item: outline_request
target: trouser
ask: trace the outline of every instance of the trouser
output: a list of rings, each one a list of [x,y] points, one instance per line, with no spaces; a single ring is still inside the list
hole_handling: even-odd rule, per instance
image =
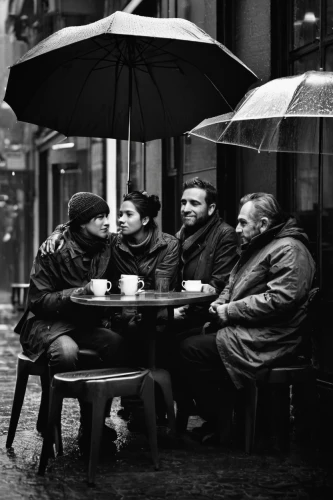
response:
[[[207,335],[198,335],[187,338],[180,344],[179,355],[178,368],[174,382],[177,396],[177,404],[180,408],[185,406],[190,403],[190,399],[195,401],[198,413],[201,417],[214,425],[219,423],[221,420],[231,418],[231,414],[232,404],[236,393],[236,389],[229,376],[225,368],[218,351],[216,343],[216,334],[209,334]]]
[[[119,334],[108,329],[95,327],[87,330],[77,328],[66,335],[61,335],[51,343],[46,352],[46,357],[48,361],[49,369],[51,377],[57,373],[73,371],[77,369],[78,355],[80,349],[92,349],[96,351],[106,367],[120,366],[126,364],[126,355],[125,342]],[[90,427],[91,421],[91,404],[79,401],[81,410],[81,422],[84,427]],[[106,409],[110,407],[108,404]]]

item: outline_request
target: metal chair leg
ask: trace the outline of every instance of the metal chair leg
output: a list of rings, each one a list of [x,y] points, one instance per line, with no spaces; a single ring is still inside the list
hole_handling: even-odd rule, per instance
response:
[[[258,399],[258,389],[255,381],[249,384],[246,391],[246,411],[245,434],[245,447],[246,453],[250,454],[253,448],[254,444],[256,424],[257,403]]]
[[[16,383],[13,402],[10,423],[6,443],[6,448],[11,448],[15,435],[21,411],[24,399],[27,384],[29,376],[29,371],[26,367],[24,363],[19,360],[17,367],[17,374]]]
[[[49,457],[54,456],[53,448],[53,444],[58,441],[57,447],[62,451],[62,443],[60,443],[61,437],[61,432],[57,434],[57,427],[59,423],[61,416],[61,412],[63,397],[61,393],[56,388],[51,386],[50,391],[50,402],[48,419],[47,428],[43,441],[42,451],[41,453],[39,465],[38,474],[43,476],[45,472],[48,462]]]
[[[88,470],[88,485],[94,485],[98,460],[99,458],[99,453],[102,436],[104,422],[106,401],[101,400],[101,398],[95,398],[92,404],[92,426],[91,437],[90,450]]]

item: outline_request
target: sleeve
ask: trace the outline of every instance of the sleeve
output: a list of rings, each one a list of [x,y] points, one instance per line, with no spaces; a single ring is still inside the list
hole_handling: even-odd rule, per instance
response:
[[[172,238],[168,243],[167,249],[163,253],[162,257],[158,263],[156,268],[155,273],[161,276],[170,278],[170,290],[173,290],[176,286],[178,281],[179,275],[178,277],[180,254],[180,243],[178,239]]]
[[[221,292],[224,289],[228,282],[230,273],[232,269],[238,260],[239,257],[237,253],[237,238],[235,230],[230,229],[221,237],[216,248],[211,276],[209,284],[215,288],[217,292]]]
[[[28,299],[29,309],[40,318],[57,316],[58,314],[62,314],[68,310],[71,305],[70,295],[78,288],[61,289],[59,281],[59,265],[57,260],[60,256],[49,255],[42,258],[38,252],[33,265],[30,277],[30,285]]]
[[[216,303],[222,305],[230,302],[230,283],[228,283],[220,294],[218,298],[214,301],[215,305]]]
[[[263,322],[273,318],[282,318],[294,313],[297,308],[301,304],[306,300],[312,284],[313,274],[311,271],[312,266],[305,254],[305,250],[302,250],[299,246],[285,245],[271,255],[270,265],[266,292],[258,294],[254,294],[239,300],[230,302],[228,306],[228,316],[231,323],[249,325]]]

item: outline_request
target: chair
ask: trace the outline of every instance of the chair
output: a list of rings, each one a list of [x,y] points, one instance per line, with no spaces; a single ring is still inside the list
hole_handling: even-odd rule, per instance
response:
[[[12,283],[11,286],[11,302],[15,310],[23,310],[26,302],[29,287],[29,283]]]
[[[40,376],[42,389],[41,400],[36,427],[38,432],[43,433],[46,426],[49,401],[49,376],[47,362],[34,362],[22,353],[18,354],[17,371],[17,375],[9,427],[6,443],[7,448],[11,447],[14,439],[23,403],[29,376],[34,375]],[[95,368],[101,365],[101,361],[96,351],[82,348],[79,352],[79,366],[83,366],[87,368]]]
[[[298,356],[298,361],[294,366],[291,362],[289,366],[272,367],[265,375],[264,378],[260,377],[256,380],[250,381],[247,385],[246,390],[245,413],[245,451],[250,454],[253,448],[255,436],[258,396],[258,390],[259,386],[276,384],[279,386],[284,385],[288,387],[298,384],[315,384],[316,380],[315,373],[311,363],[311,338],[316,327],[316,316],[319,297],[319,289],[315,288],[310,291],[307,315],[301,327],[302,338],[301,351],[305,353],[306,357]],[[289,423],[289,413],[287,416]]]
[[[249,454],[251,453],[254,445],[256,424],[258,397],[258,390],[262,385],[273,384],[292,386],[299,384],[315,383],[315,375],[314,370],[311,365],[301,366],[278,367],[270,369],[264,380],[257,380],[249,382],[246,387],[245,408],[245,451]],[[289,420],[289,405],[287,419]]]
[[[47,465],[49,456],[53,455],[54,432],[57,430],[63,398],[76,398],[92,404],[92,427],[90,451],[88,470],[88,482],[90,486],[94,484],[100,444],[104,419],[104,409],[109,399],[119,396],[130,396],[137,395],[143,400],[148,437],[153,461],[156,470],[158,470],[158,457],[154,389],[154,380],[153,373],[146,369],[120,368],[86,371],[80,371],[58,374],[54,375],[50,388],[50,401],[48,425],[44,438],[38,473],[44,475]],[[59,448],[62,452],[61,433],[59,433]]]

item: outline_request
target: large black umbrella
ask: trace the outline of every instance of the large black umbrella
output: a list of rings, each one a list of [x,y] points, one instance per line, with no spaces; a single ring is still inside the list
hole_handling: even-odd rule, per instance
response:
[[[155,139],[180,135],[191,128],[206,116],[231,110],[251,84],[258,80],[253,72],[227,49],[194,24],[183,19],[150,18],[119,12],[89,25],[64,28],[41,42],[33,48],[11,67],[5,100],[13,109],[18,119],[57,130],[67,136],[83,136],[125,139],[143,142]]]

